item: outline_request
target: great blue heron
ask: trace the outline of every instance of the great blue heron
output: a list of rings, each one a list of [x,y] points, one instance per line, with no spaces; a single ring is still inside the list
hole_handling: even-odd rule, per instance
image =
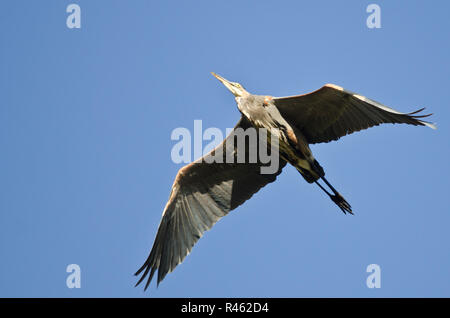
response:
[[[321,88],[308,94],[285,97],[278,97],[253,95],[246,91],[241,84],[229,81],[219,75],[211,73],[232,92],[242,116],[231,134],[212,152],[180,169],[173,184],[169,199],[165,207],[152,249],[146,261],[136,274],[143,273],[136,286],[147,276],[146,290],[156,270],[158,270],[157,285],[185,258],[199,238],[222,217],[243,203],[266,184],[273,182],[287,163],[295,167],[308,183],[316,183],[338,206],[344,212],[353,213],[350,205],[325,178],[324,171],[310,150],[309,144],[329,142],[351,133],[384,123],[402,123],[436,128],[433,124],[419,119],[430,115],[417,115],[423,108],[411,113],[402,113],[362,96],[332,84],[326,84]],[[211,162],[210,157],[221,149],[224,157],[227,153],[237,156],[234,143],[227,143],[233,136],[237,128],[247,129],[251,127],[268,129],[276,128],[278,132],[280,162],[277,171],[271,174],[261,174],[262,163]],[[326,190],[317,180],[322,179],[332,192]],[[251,145],[247,144],[244,150],[246,153]]]

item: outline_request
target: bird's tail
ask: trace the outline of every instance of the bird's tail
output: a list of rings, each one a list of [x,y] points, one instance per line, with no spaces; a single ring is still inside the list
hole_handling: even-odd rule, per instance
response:
[[[311,170],[304,169],[300,167],[297,167],[297,169],[307,182],[310,183],[316,182],[320,178],[325,176],[325,174],[324,170],[317,160],[314,159],[314,161],[310,162]]]
[[[325,176],[325,173],[323,168],[315,158],[313,162],[311,165],[315,173],[321,178]]]

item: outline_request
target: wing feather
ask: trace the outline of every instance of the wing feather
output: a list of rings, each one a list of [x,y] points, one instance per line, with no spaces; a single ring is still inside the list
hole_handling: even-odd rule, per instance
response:
[[[411,113],[401,113],[380,103],[335,85],[331,84],[327,84],[321,88],[308,94],[286,97],[274,98],[274,102],[283,117],[303,132],[309,143],[318,143],[336,140],[345,135],[384,123],[403,123],[413,125],[427,126],[436,130],[435,124],[418,119],[432,115],[416,115],[425,109],[423,108]]]
[[[261,188],[267,184],[274,181],[286,163],[280,157],[280,165],[278,171],[272,175],[260,174],[261,164],[257,163],[246,164],[242,163],[207,163],[209,157],[221,150],[225,162],[226,154],[231,152],[236,160],[238,154],[233,143],[226,143],[231,138],[235,138],[234,131],[219,146],[206,156],[180,169],[175,179],[169,200],[164,210],[152,249],[145,263],[136,273],[136,275],[143,273],[136,285],[140,283],[148,276],[145,288],[147,288],[155,272],[158,271],[157,284],[161,282],[167,274],[171,272],[190,252],[192,248],[205,231],[210,229],[218,220],[243,203]],[[252,125],[242,117],[235,128],[248,128]],[[248,152],[251,145],[246,144],[245,151]]]

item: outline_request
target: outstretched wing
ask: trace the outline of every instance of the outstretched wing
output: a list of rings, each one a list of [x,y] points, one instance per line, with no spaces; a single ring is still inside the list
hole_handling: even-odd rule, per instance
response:
[[[137,271],[135,275],[143,273],[136,286],[149,274],[145,289],[147,288],[156,270],[158,270],[158,284],[188,255],[194,245],[206,230],[210,229],[220,218],[246,201],[261,188],[267,184],[274,181],[286,163],[280,158],[278,170],[275,174],[260,174],[262,164],[258,162],[254,163],[227,163],[226,159],[227,153],[233,157],[236,162],[238,151],[242,150],[237,142],[226,142],[237,138],[235,129],[240,128],[246,129],[252,126],[246,119],[242,117],[230,135],[217,147],[210,153],[179,170],[172,188],[169,200],[166,204],[151,252],[143,266]],[[216,159],[218,153],[223,159],[222,163],[208,163],[214,155]],[[245,145],[246,158],[251,147],[254,149],[255,145],[246,140]]]
[[[401,123],[426,126],[436,129],[433,124],[419,119],[431,115],[414,115],[425,109],[423,108],[411,113],[401,113],[377,102],[332,84],[327,84],[314,92],[296,96],[274,98],[273,101],[283,117],[291,124],[297,127],[305,136],[308,142],[312,144],[336,140],[345,135],[383,123]]]

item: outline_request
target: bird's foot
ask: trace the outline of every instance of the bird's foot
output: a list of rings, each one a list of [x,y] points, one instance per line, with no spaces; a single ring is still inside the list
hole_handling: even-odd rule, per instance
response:
[[[347,212],[353,215],[352,209],[349,203],[338,193],[334,194],[336,195],[331,195],[330,197],[335,204],[341,209],[344,214],[348,213]]]

